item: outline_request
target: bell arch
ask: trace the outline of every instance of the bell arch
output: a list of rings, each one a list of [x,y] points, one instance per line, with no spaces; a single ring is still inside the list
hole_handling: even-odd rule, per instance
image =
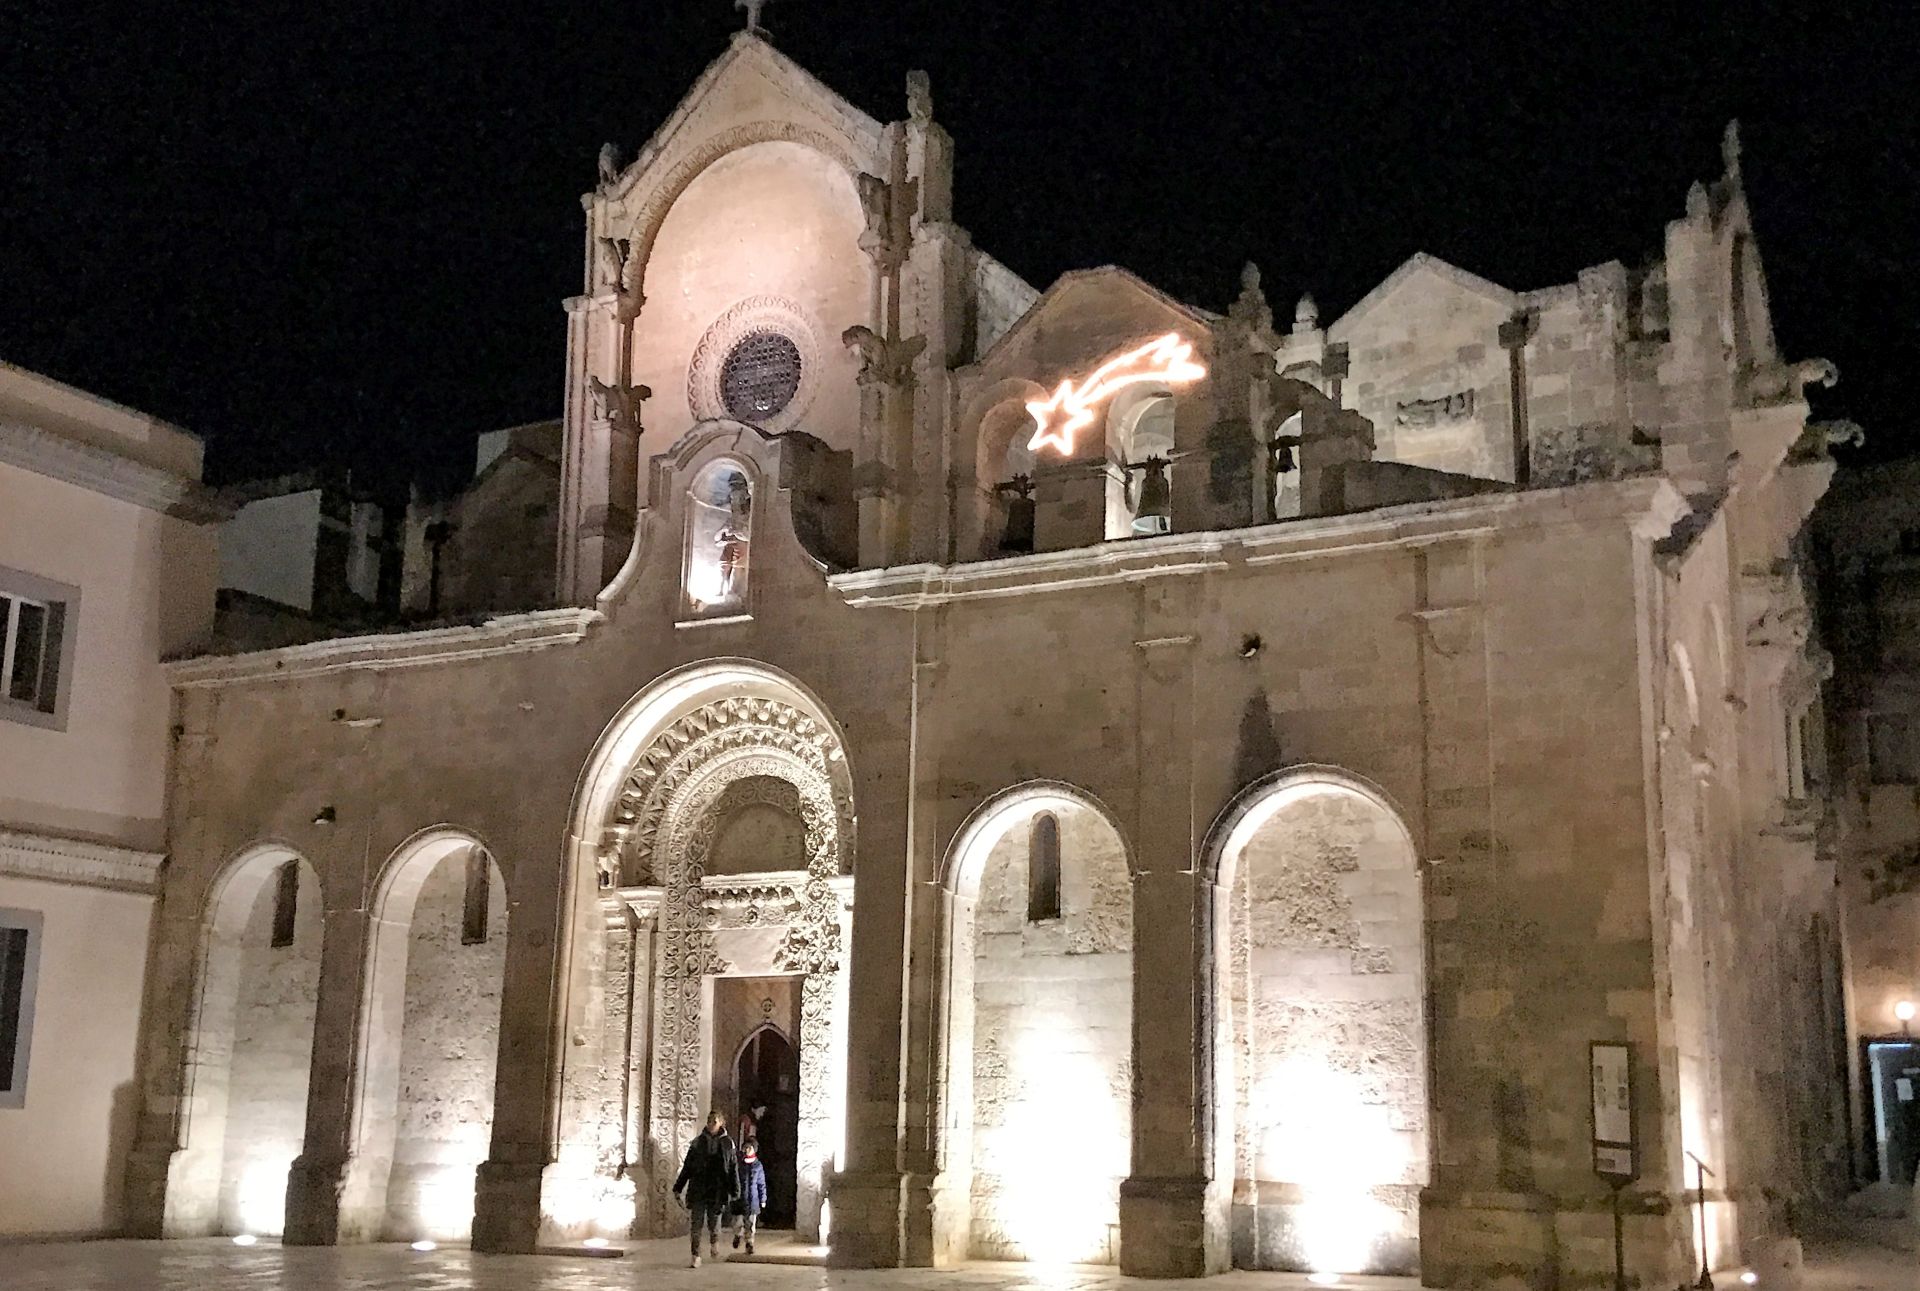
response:
[[[302,1147],[319,980],[323,906],[319,875],[305,856],[286,843],[265,841],[246,846],[227,861],[207,891],[195,964],[195,983],[181,1074],[175,1161],[167,1176],[164,1235],[184,1236],[214,1233],[277,1235],[284,1229],[288,1174]]]
[[[342,1190],[342,1240],[466,1240],[473,1226],[476,1170],[488,1158],[508,929],[505,880],[492,852],[476,834],[451,825],[436,825],[410,836],[386,859],[374,883],[354,1070],[350,1168]]]
[[[1210,1152],[1216,1179],[1232,1182],[1231,1229],[1234,1266],[1318,1273],[1417,1273],[1419,1269],[1419,1191],[1429,1180],[1432,1120],[1427,1047],[1426,933],[1422,866],[1403,815],[1379,786],[1337,768],[1304,765],[1271,773],[1236,795],[1210,831],[1202,855],[1202,873],[1210,885],[1213,1100]]]
[[[957,831],[942,863],[944,985],[941,1006],[934,1234],[936,1264],[971,1258],[1110,1262],[1118,1258],[1119,1188],[1130,1169],[1132,1072],[1133,857],[1114,816],[1097,798],[1063,781],[1034,781],[1008,788],[980,805]],[[1060,870],[1059,908],[1038,911],[1030,905],[1029,872],[1036,820],[1053,818]],[[1034,1155],[1057,1148],[1070,1135],[1075,1163],[1071,1186]]]
[[[621,1127],[591,1143],[603,1198],[630,1187],[633,1225],[646,1232],[670,1232],[683,1222],[669,1191],[682,1154],[705,1120],[715,1067],[732,1056],[715,1053],[715,985],[722,978],[787,978],[799,997],[795,1029],[801,1069],[796,1115],[796,1226],[804,1236],[821,1232],[825,1182],[841,1151],[844,1123],[846,955],[850,934],[854,824],[851,780],[840,732],[812,694],[781,672],[743,660],[721,660],[682,668],[640,694],[610,726],[581,781],[574,822],[575,882],[585,883],[590,863],[597,900],[572,959],[578,1013],[605,1056],[597,1068],[629,1072],[625,1090],[588,1092],[596,1079],[585,1060],[566,1078],[563,1108],[599,1096],[623,1108]],[[775,798],[800,821],[801,847],[777,869],[718,873],[713,851],[726,810],[771,784],[785,787]],[[593,1141],[591,1126],[561,1127],[562,1140]]]

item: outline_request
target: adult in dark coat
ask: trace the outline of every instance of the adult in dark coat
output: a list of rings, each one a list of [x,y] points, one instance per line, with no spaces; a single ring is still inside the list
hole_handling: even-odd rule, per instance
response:
[[[673,1189],[676,1198],[685,1200],[691,1214],[691,1265],[698,1268],[700,1262],[700,1236],[703,1225],[707,1229],[709,1256],[718,1256],[717,1235],[721,1224],[739,1190],[738,1160],[733,1141],[726,1131],[724,1117],[717,1109],[710,1113],[705,1130],[690,1145]]]

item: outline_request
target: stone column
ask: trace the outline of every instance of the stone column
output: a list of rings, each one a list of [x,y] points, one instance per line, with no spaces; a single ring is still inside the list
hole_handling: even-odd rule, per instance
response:
[[[925,1096],[915,1094],[930,1058],[928,1033],[908,1020],[920,1018],[931,967],[909,947],[932,945],[921,926],[938,914],[932,887],[935,778],[926,727],[929,703],[925,682],[934,648],[923,632],[916,653],[907,728],[901,742],[863,750],[871,765],[905,766],[905,774],[867,782],[893,791],[863,798],[854,891],[859,917],[850,957],[846,1149],[843,1169],[829,1181],[832,1222],[830,1263],[836,1267],[894,1268],[905,1262],[909,1251],[930,1250],[932,1163]]]
[[[334,1245],[344,1241],[372,1240],[362,1220],[373,1180],[367,1177],[365,1162],[355,1171],[353,1134],[358,1087],[364,966],[368,961],[370,920],[365,910],[335,905],[340,898],[329,893],[323,928],[321,962],[310,1069],[303,1150],[289,1171],[283,1243],[287,1245]],[[343,1224],[343,1201],[352,1190],[355,1212]],[[376,1182],[384,1200],[384,1177]]]
[[[1212,1179],[1213,1028],[1210,1020],[1211,888],[1197,872],[1192,802],[1193,639],[1175,626],[1193,621],[1192,590],[1144,587],[1137,685],[1137,763],[1134,981],[1134,1086],[1132,1175],[1121,1184],[1121,1271],[1130,1276],[1191,1277],[1222,1271],[1229,1265],[1229,1183]]]
[[[142,1105],[128,1164],[125,1203],[127,1233],[138,1238],[204,1237],[217,1229],[226,1082],[232,1047],[232,1034],[206,1035],[201,1014],[208,989],[197,973],[206,936],[203,886],[177,874],[161,893],[146,991]]]
[[[124,1189],[126,1224],[129,1235],[146,1238],[203,1236],[217,1225],[220,1149],[205,1146],[224,1122],[226,1060],[214,1061],[200,1021],[207,990],[198,978],[210,921],[208,876],[217,868],[208,858],[208,824],[203,814],[182,811],[213,751],[211,692],[175,692],[171,709],[181,734],[176,738],[169,796],[169,864],[163,868],[146,981],[140,1050],[142,1098]],[[214,1082],[218,1084],[218,1113],[208,1106]],[[223,1037],[225,1055],[231,1055],[231,1033]]]
[[[509,917],[490,1155],[478,1169],[472,1245],[476,1251],[532,1252],[541,1237],[544,1196],[564,1186],[550,1165],[559,1155],[563,1121],[562,1095],[568,1037],[584,1034],[586,962],[565,972],[579,929],[590,919],[598,896],[592,846],[570,838],[562,854],[560,876],[534,859],[514,866],[508,895]]]

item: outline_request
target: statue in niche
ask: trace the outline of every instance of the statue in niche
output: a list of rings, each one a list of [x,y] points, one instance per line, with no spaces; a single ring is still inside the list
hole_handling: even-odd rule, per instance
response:
[[[714,538],[719,551],[720,596],[722,600],[734,600],[744,585],[749,554],[751,494],[748,483],[743,475],[736,474],[728,479],[728,515]]]

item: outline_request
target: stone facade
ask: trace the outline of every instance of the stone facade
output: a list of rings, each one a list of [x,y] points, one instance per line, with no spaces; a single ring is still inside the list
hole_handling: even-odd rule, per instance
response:
[[[1308,308],[1280,335],[1253,271],[1224,315],[1182,304],[1117,268],[1079,272],[1038,294],[976,249],[951,217],[952,147],[916,74],[903,121],[873,122],[749,33],[718,59],[630,166],[603,153],[570,328],[557,568],[564,609],[175,665],[179,755],[133,1193],[143,1233],[221,1228],[193,1162],[220,1133],[194,1092],[234,1061],[202,1004],[208,934],[263,857],[312,865],[324,914],[304,1139],[283,1194],[288,1242],[396,1237],[393,1130],[465,1104],[452,1074],[408,1065],[404,946],[423,937],[419,867],[477,845],[500,867],[507,916],[487,1157],[477,1165],[471,1240],[486,1251],[675,1229],[671,1176],[712,1100],[728,1096],[754,986],[797,1049],[795,1220],[844,1266],[947,1264],[970,1256],[1103,1259],[1157,1277],[1257,1267],[1420,1272],[1430,1286],[1590,1287],[1611,1278],[1610,1191],[1592,1172],[1589,1045],[1632,1045],[1637,1178],[1624,1196],[1630,1277],[1665,1287],[1697,1265],[1693,1203],[1709,1210],[1709,1262],[1728,1265],[1819,1189],[1842,1128],[1783,1095],[1836,1088],[1815,1047],[1820,1002],[1783,988],[1825,961],[1811,919],[1833,915],[1781,732],[1817,686],[1791,544],[1830,469],[1805,439],[1804,379],[1774,355],[1736,167],[1691,196],[1654,270],[1603,266],[1569,287],[1516,295],[1422,257],[1323,333]],[[1047,448],[1034,428],[1132,361]],[[1716,1172],[1696,1199],[1689,1152]]]
[[[1825,689],[1825,757],[1811,770],[1828,781],[1829,845],[1839,864],[1849,995],[1844,1034],[1853,1087],[1862,1091],[1853,1128],[1857,1177],[1908,1188],[1920,1144],[1920,1120],[1912,1101],[1898,1099],[1897,1073],[1876,1069],[1872,1047],[1908,1040],[1915,1027],[1900,1005],[1920,1006],[1920,783],[1920,696],[1914,678],[1920,665],[1919,530],[1911,501],[1920,476],[1913,463],[1898,463],[1843,472],[1817,510],[1812,534],[1824,638],[1834,653],[1836,665]]]

